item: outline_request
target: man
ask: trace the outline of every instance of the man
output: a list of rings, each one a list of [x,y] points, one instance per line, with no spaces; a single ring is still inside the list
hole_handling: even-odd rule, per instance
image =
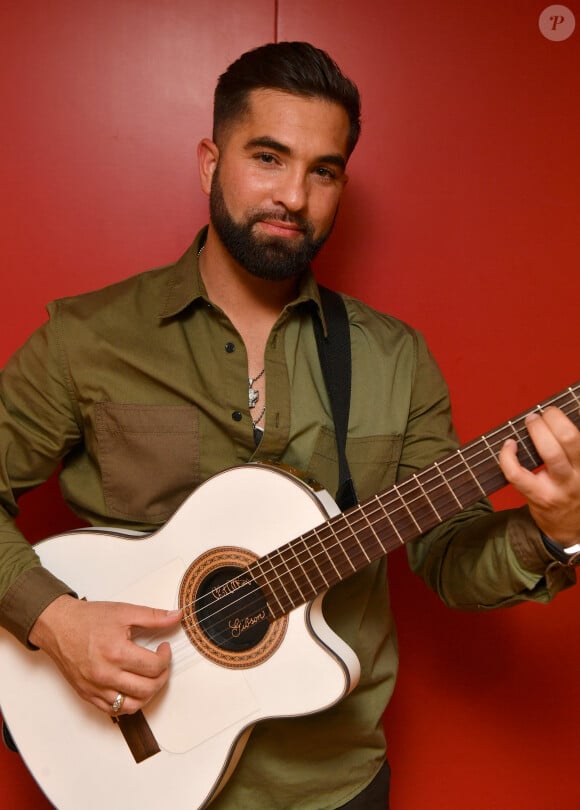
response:
[[[162,524],[197,485],[219,470],[256,459],[275,459],[302,469],[332,492],[336,492],[338,471],[333,422],[314,338],[313,323],[321,298],[308,266],[330,233],[346,180],[346,164],[359,135],[359,93],[326,54],[305,43],[279,43],[244,54],[219,80],[215,100],[213,138],[201,141],[198,151],[201,186],[210,200],[210,221],[178,264],[141,275],[100,291],[50,305],[50,319],[10,361],[3,373],[0,439],[3,517],[0,552],[0,615],[3,624],[25,644],[45,650],[80,696],[107,714],[135,713],[163,688],[170,676],[171,651],[167,642],[150,652],[131,641],[132,628],[172,629],[182,614],[126,604],[83,602],[42,567],[13,524],[17,493],[45,479],[62,459],[61,488],[74,509],[91,523],[150,531]],[[381,717],[395,685],[396,653],[384,561],[371,565],[330,590],[324,602],[328,624],[358,653],[362,672],[359,686],[339,705],[314,716],[262,722],[253,731],[240,764],[213,806],[219,810],[289,808],[375,808],[387,806],[388,779]],[[547,466],[536,476],[519,466],[513,440],[503,446],[500,462],[505,476],[528,498],[529,508],[494,514],[484,501],[426,534],[408,550],[411,564],[449,605],[473,610],[530,600],[545,601],[575,580],[562,549],[580,541],[580,433],[559,410],[551,409],[528,420],[529,431]],[[456,446],[445,384],[421,337],[409,327],[352,299],[346,299],[353,361],[353,388],[347,454],[359,497],[368,497],[434,461]],[[260,493],[256,493],[255,521],[260,521]]]

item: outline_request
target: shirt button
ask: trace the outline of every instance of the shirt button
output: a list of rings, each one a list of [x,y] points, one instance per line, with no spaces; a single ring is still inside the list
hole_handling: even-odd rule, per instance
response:
[[[242,419],[242,413],[238,411],[234,411],[232,414],[232,419],[237,422],[240,422]]]
[[[225,351],[228,353],[233,353],[235,350],[235,344],[231,342],[227,342],[225,345]]]

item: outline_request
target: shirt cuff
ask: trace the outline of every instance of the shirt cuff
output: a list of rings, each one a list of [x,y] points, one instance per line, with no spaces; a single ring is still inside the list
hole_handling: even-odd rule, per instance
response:
[[[36,566],[27,570],[16,579],[5,594],[0,605],[0,624],[17,638],[23,644],[31,649],[37,649],[28,640],[29,634],[35,622],[46,607],[59,596],[66,595],[77,596],[68,586],[53,575],[46,569],[40,566]]]
[[[548,551],[542,539],[541,533],[530,514],[527,507],[523,507],[514,511],[509,523],[509,535],[512,547],[518,562],[527,570],[545,579],[546,587],[551,598],[559,591],[576,583],[574,568],[562,566]]]

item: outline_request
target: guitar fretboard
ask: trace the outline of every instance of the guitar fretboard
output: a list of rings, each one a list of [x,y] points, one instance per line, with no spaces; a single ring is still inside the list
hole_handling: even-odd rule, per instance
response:
[[[272,617],[277,618],[310,600],[382,556],[416,538],[440,523],[502,487],[507,483],[498,463],[500,449],[507,439],[512,438],[518,442],[518,459],[525,468],[533,470],[542,463],[526,429],[525,420],[530,413],[541,413],[549,406],[559,407],[576,425],[580,427],[580,383],[576,383],[561,393],[464,446],[398,484],[352,508],[259,559],[249,567],[250,574],[266,596]]]

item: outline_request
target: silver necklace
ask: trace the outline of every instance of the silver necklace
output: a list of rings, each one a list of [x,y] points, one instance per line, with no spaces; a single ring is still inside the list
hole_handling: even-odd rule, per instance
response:
[[[248,388],[249,408],[253,410],[259,399],[259,391],[253,387],[254,383],[264,375],[265,371],[265,366],[255,377],[248,377]],[[265,404],[255,419],[251,416],[254,433],[254,438],[257,446],[263,428],[258,426],[265,414],[266,408]]]
[[[256,429],[258,425],[261,421],[265,414],[266,409],[265,405],[261,410],[258,416],[255,420],[253,418],[252,420],[252,424],[254,429]]]
[[[253,388],[253,384],[265,374],[265,366],[255,377],[248,377],[248,390],[249,408],[253,410],[259,399],[259,391]],[[266,408],[264,405],[256,419],[252,419],[252,424],[255,431],[265,414]],[[197,257],[199,257],[205,246],[205,241],[197,252]],[[261,427],[257,429],[261,431]]]
[[[262,377],[265,372],[265,366],[256,376],[252,377],[248,377],[248,392],[249,408],[253,409],[257,403],[259,399],[259,391],[253,388],[253,386],[256,381]],[[263,414],[263,412],[260,417],[257,421],[259,421]]]

